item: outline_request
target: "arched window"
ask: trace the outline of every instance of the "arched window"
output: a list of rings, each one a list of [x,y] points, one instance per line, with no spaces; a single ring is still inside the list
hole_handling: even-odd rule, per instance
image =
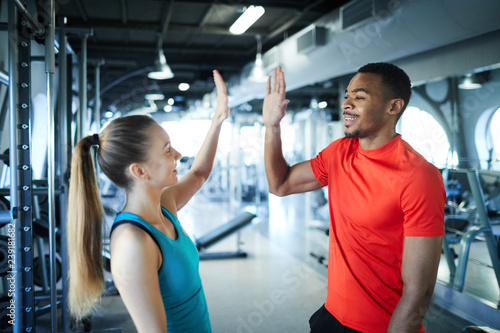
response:
[[[451,153],[449,140],[443,128],[431,114],[416,107],[409,106],[402,116],[399,126],[403,139],[411,145],[415,150],[421,154],[430,162],[439,168],[453,166],[458,164],[458,159],[456,155]]]
[[[494,170],[500,170],[500,108],[494,112],[489,124],[488,129],[488,135],[491,140],[491,144],[489,145],[491,150],[490,157],[490,165],[489,169]]]

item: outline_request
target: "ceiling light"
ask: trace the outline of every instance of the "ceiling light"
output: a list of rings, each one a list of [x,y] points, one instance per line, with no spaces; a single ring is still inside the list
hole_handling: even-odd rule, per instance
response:
[[[158,58],[155,60],[154,69],[152,72],[148,73],[148,77],[152,79],[158,80],[162,80],[169,79],[174,77],[174,75],[166,61],[166,58],[162,49],[160,47],[158,54]]]
[[[259,54],[257,54],[255,62],[249,77],[249,80],[253,82],[266,82],[268,78],[266,75],[262,60],[262,56],[259,52]]]
[[[262,83],[267,81],[268,77],[265,70],[262,58],[261,48],[262,48],[260,35],[256,35],[257,45],[257,51],[256,58],[248,79],[253,82],[258,82]]]
[[[167,102],[167,104],[171,106],[171,104],[172,106],[175,102],[173,98],[169,98]]]
[[[327,107],[328,103],[326,101],[322,101],[318,103],[318,108],[323,109]]]
[[[161,93],[150,93],[145,95],[145,99],[150,100],[162,100],[164,99],[164,95]]]
[[[482,87],[482,84],[478,81],[476,76],[469,73],[462,79],[458,86],[461,89],[467,90],[478,89]]]
[[[105,117],[108,118],[114,117],[113,116],[114,113],[111,111],[106,111],[105,113]]]
[[[242,34],[251,26],[265,13],[265,9],[261,6],[255,6],[251,5],[241,15],[232,25],[229,30],[233,34],[237,35]]]
[[[148,100],[148,105],[144,107],[143,108],[144,111],[152,113],[152,112],[156,112],[158,109],[158,108],[154,100]]]
[[[174,108],[170,105],[165,105],[163,110],[166,112],[171,112],[173,109]]]
[[[191,86],[187,83],[181,83],[178,85],[178,89],[181,91],[187,91],[190,87]]]
[[[317,109],[318,107],[318,102],[316,98],[312,98],[310,102],[309,107],[312,109]]]

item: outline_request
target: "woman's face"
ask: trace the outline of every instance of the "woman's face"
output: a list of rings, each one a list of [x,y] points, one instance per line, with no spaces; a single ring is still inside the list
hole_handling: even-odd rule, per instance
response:
[[[162,187],[166,187],[177,183],[177,169],[176,171],[177,161],[183,156],[173,148],[171,143],[170,138],[166,132],[161,126],[156,124],[152,128],[150,135],[151,135],[151,144],[148,155],[150,159],[144,164],[149,176],[148,180],[154,184]]]

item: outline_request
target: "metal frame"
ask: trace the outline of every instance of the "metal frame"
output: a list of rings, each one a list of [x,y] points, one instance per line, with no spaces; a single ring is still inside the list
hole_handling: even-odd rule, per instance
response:
[[[68,53],[67,31],[64,27],[59,30],[59,75],[58,107],[55,126],[58,133],[62,134],[55,137],[56,157],[56,165],[60,167],[57,171],[58,177],[58,184],[61,191],[59,198],[59,207],[61,242],[62,276],[63,282],[62,297],[63,301],[62,314],[62,332],[71,332],[71,321],[69,311],[66,304],[68,297],[68,284],[64,282],[68,281],[68,257],[66,227],[68,182],[69,161],[71,156],[71,121],[72,117],[71,100],[68,96],[71,96],[72,88],[72,82],[71,69],[72,60],[72,55]]]
[[[75,142],[77,142],[87,135],[88,129],[88,117],[87,94],[87,39],[88,39],[87,35],[83,35],[81,41],[81,52],[79,61],[80,65],[79,70],[79,101],[80,103],[78,112],[77,131],[77,137]]]
[[[450,281],[453,281],[455,277],[456,271],[456,266],[454,260],[455,260],[455,256],[454,252],[450,247],[450,243],[446,235],[444,235],[443,240],[442,246],[442,250],[445,256],[450,272]]]
[[[9,81],[9,77],[7,73],[6,73],[2,70],[0,70],[0,83],[2,83],[6,85],[8,85]]]
[[[93,120],[95,124],[96,133],[97,132],[99,132],[101,125],[100,115],[101,109],[101,102],[100,85],[101,67],[104,63],[104,59],[96,64],[95,71],[95,92],[94,113]]]
[[[458,265],[455,271],[455,276],[453,280],[453,288],[459,291],[462,291],[464,287],[465,277],[470,249],[471,244],[477,235],[482,233],[485,239],[492,263],[493,268],[495,273],[498,285],[500,286],[500,261],[497,255],[496,242],[488,215],[482,190],[480,186],[479,174],[476,169],[463,170],[467,175],[472,194],[476,203],[479,220],[479,225],[469,228],[467,232],[465,232],[460,241],[460,247],[458,255]],[[454,267],[454,263],[450,267]]]
[[[56,228],[55,221],[55,155],[54,150],[55,146],[54,142],[55,134],[55,88],[54,84],[55,66],[55,5],[54,0],[45,1],[45,9],[48,16],[48,24],[46,28],[45,45],[45,61],[47,106],[48,128],[48,137],[47,141],[48,147],[47,155],[48,167],[48,205],[49,239],[50,277],[50,298],[51,328],[53,333],[57,333],[57,288],[56,265],[56,237],[55,232]],[[44,255],[39,259],[44,260]]]
[[[25,6],[21,1],[22,0],[12,0],[17,7],[20,14],[24,15],[23,16],[30,24],[33,27],[35,36],[43,36],[45,33],[45,29],[40,23],[35,20],[27,10]]]
[[[14,324],[14,332],[30,332],[35,331],[35,299],[40,298],[35,296],[33,282],[33,233],[32,226],[34,196],[31,166],[31,80],[30,65],[31,61],[30,42],[33,35],[24,28],[29,25],[33,28],[35,37],[45,35],[45,59],[47,79],[47,114],[49,127],[48,136],[48,186],[43,192],[48,193],[49,209],[49,246],[50,268],[50,300],[51,326],[52,332],[57,332],[57,307],[55,235],[55,170],[54,145],[53,141],[55,136],[54,84],[55,64],[55,1],[51,0],[45,2],[45,9],[49,19],[46,29],[31,16],[21,1],[15,0],[8,3],[9,63],[9,74],[2,75],[2,79],[8,78],[9,85],[10,139],[10,164],[11,176],[10,193],[12,222],[15,226],[15,236],[16,258],[14,269],[15,279],[15,288],[14,297],[16,316]],[[44,266],[44,255],[40,239],[38,239],[39,255]],[[47,281],[44,281],[44,291],[48,286]]]
[[[30,72],[30,41],[31,37],[21,33],[27,22],[20,14],[12,1],[8,1],[9,60],[9,86],[10,136],[10,150],[11,186],[10,191],[12,222],[15,226],[16,260],[14,267],[14,272],[16,281],[14,297],[16,316],[14,324],[14,332],[33,332],[35,327],[33,275],[32,266],[33,262],[32,229],[32,180],[30,147],[31,149],[31,129],[30,118],[31,106],[30,85],[31,81]]]

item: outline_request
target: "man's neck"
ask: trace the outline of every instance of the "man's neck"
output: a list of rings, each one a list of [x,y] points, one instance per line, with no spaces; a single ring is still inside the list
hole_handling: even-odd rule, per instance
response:
[[[383,146],[397,136],[397,134],[394,129],[393,131],[386,133],[380,134],[374,137],[368,137],[360,138],[359,141],[360,148],[364,150],[370,150],[377,149]]]

